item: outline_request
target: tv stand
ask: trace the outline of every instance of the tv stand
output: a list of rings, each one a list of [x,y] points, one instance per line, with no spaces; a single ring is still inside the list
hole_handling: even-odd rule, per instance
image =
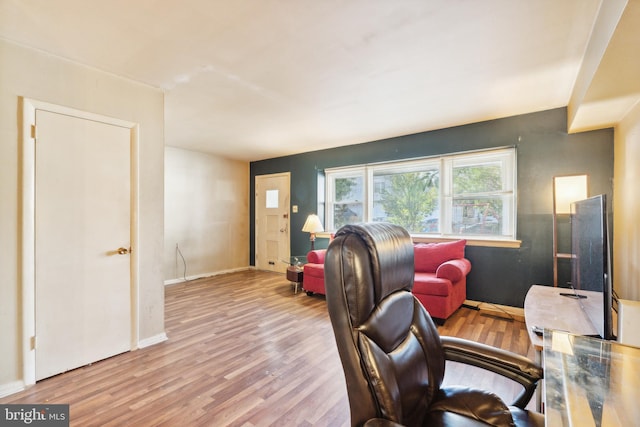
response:
[[[564,297],[563,295],[568,289],[549,286],[533,285],[527,293],[524,303],[524,313],[526,326],[530,340],[536,352],[536,356],[540,362],[540,353],[543,348],[543,338],[534,332],[534,327],[550,329],[568,332],[573,334],[590,336],[597,335],[598,332],[589,320],[581,306],[581,299]],[[590,291],[579,291],[588,295]],[[595,296],[589,300],[598,300]]]

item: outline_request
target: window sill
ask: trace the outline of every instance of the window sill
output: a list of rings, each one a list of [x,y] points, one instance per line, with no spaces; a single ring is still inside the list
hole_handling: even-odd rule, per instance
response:
[[[331,239],[333,235],[336,232],[318,232],[320,233],[315,233],[317,239],[318,238],[324,238]]]
[[[452,241],[463,239],[467,239],[467,246],[497,247],[504,248],[514,248],[516,249],[521,247],[521,240],[511,240],[485,239],[461,236],[457,237],[436,237],[412,235],[413,241],[417,243],[428,243]]]
[[[412,235],[412,240],[417,243],[427,243],[453,241],[462,239],[466,239],[468,246],[494,247],[507,248],[513,248],[517,249],[521,247],[521,240],[510,240],[506,239],[502,240],[494,239],[487,239],[473,238],[461,236],[457,237],[449,236],[451,237],[438,237],[419,235]],[[316,237],[321,238],[326,238],[331,239],[333,232],[322,232],[320,233],[316,233]]]

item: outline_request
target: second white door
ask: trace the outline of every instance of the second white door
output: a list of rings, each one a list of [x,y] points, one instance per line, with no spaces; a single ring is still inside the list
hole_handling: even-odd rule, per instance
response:
[[[285,273],[290,254],[290,220],[289,203],[290,173],[255,176],[255,248],[256,268],[263,270],[275,271]]]

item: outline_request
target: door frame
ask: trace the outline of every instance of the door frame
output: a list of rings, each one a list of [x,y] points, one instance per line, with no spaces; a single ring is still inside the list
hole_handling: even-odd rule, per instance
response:
[[[288,229],[287,236],[287,252],[290,257],[291,251],[291,172],[279,172],[281,173],[263,174],[254,176],[254,207],[255,205],[254,214],[254,228],[255,232],[254,239],[254,251],[255,261],[254,263],[257,269],[258,249],[258,232],[257,228],[258,212],[258,205],[257,201],[258,195],[258,179],[279,178],[286,177],[288,186],[287,191],[288,191],[287,204],[287,219],[288,223],[287,225]]]
[[[139,125],[136,123],[36,100],[20,97],[22,117],[22,123],[20,139],[22,143],[21,208],[21,248],[20,267],[22,290],[22,340],[23,380],[25,385],[31,385],[36,383],[35,332],[35,314],[35,191],[36,187],[35,172],[35,143],[37,131],[35,127],[36,109],[127,128],[130,132],[131,162],[131,245],[134,249],[131,254],[130,296],[131,310],[131,350],[137,347],[139,323],[138,305],[139,259],[137,255],[138,241],[138,204],[139,160],[138,156],[139,144]]]

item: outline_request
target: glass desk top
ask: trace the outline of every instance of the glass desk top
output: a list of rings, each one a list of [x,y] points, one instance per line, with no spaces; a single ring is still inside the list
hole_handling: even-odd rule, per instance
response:
[[[609,341],[553,330],[545,329],[543,354],[544,372],[545,417],[547,426],[578,426],[582,427],[597,426],[631,426],[640,424],[640,348],[623,345],[613,341]]]

